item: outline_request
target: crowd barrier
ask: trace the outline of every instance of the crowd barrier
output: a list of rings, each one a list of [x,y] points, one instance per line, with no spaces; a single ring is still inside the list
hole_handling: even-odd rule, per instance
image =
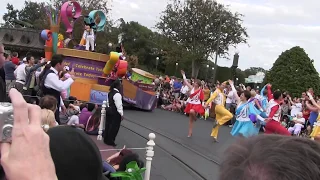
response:
[[[137,150],[146,150],[146,157],[145,166],[146,170],[145,173],[144,180],[150,180],[151,166],[154,155],[154,148],[155,144],[154,139],[155,141],[156,136],[154,133],[150,133],[149,136],[149,140],[147,143],[146,147],[140,148],[128,148],[126,149]],[[102,133],[104,129],[105,125],[106,113],[106,108],[110,106],[109,105],[107,101],[103,101],[103,102],[101,110],[101,118],[97,140],[102,140]],[[22,95],[25,97],[32,98],[36,98],[40,101],[40,97],[38,96]],[[106,149],[104,150],[100,150],[101,152],[106,151],[113,151],[115,150],[118,151],[122,149]]]

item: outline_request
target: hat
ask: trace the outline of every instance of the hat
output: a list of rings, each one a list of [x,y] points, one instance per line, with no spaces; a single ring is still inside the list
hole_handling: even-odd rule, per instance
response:
[[[103,170],[102,165],[102,160],[99,149],[90,137],[81,130],[75,127],[69,126],[56,126],[58,127],[50,128],[47,132],[50,138],[50,149],[52,158],[55,165],[56,173],[59,180],[107,180],[107,178],[102,174]]]
[[[23,62],[27,62],[27,60],[25,56],[23,59]]]

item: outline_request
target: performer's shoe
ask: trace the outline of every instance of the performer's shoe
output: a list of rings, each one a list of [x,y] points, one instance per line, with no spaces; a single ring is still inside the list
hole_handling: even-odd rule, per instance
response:
[[[211,128],[215,128],[218,124],[219,123],[215,120],[214,119],[213,127]]]
[[[216,139],[218,138],[212,137],[213,138],[213,142],[216,143],[220,142]]]
[[[191,134],[186,137],[190,138],[192,137],[192,134]]]

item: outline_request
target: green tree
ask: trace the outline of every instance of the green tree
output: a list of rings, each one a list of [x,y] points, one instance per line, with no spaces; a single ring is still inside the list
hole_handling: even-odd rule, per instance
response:
[[[34,29],[42,30],[48,28],[49,28],[49,26],[48,17],[46,16],[45,7],[45,3],[42,2],[40,3],[28,1],[25,1],[24,6],[19,12],[18,15],[19,20],[32,24]]]
[[[268,72],[264,69],[260,67],[251,67],[249,68],[244,70],[244,71],[246,78],[251,75],[255,75],[259,72],[267,73],[265,72]]]
[[[139,61],[139,65],[143,65],[147,68],[146,70],[150,69],[155,68],[156,58],[158,54],[156,50],[156,45],[153,41],[154,37],[154,33],[149,29],[148,28],[141,25],[137,22],[130,21],[132,22],[123,22],[120,26],[120,30],[123,35],[122,38],[123,45],[125,46],[126,53],[129,55],[134,55],[138,57]]]
[[[246,30],[242,25],[241,14],[237,13],[233,13],[223,5],[218,3],[214,0],[213,1],[199,0],[189,0],[183,1],[177,0],[173,0],[172,3],[168,4],[165,11],[164,10],[159,22],[156,26],[164,36],[168,37],[188,51],[192,54],[192,75],[196,77],[201,67],[202,62],[207,60],[216,50],[218,45],[218,55],[226,55],[230,46],[235,46],[240,43],[246,43],[246,39],[248,36]]]
[[[285,51],[278,57],[270,71],[266,74],[265,83],[271,83],[274,90],[277,89],[289,91],[293,96],[298,97],[302,92],[306,91],[310,87],[314,89],[317,95],[319,94],[320,86],[320,79],[319,75],[305,51],[300,47],[297,46]]]
[[[6,8],[7,10],[7,12],[3,15],[3,19],[5,22],[4,26],[7,27],[16,27],[16,24],[13,22],[18,19],[18,14],[19,12],[16,8],[15,10],[13,5],[8,3]]]

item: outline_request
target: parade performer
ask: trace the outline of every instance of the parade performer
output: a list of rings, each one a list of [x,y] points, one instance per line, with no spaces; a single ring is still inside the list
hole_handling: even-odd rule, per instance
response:
[[[262,89],[260,93],[261,101],[260,99],[261,103],[261,104],[263,111],[260,115],[261,116],[264,118],[267,118],[266,112],[265,114],[267,108],[268,102],[267,91],[266,89],[267,85],[265,85]]]
[[[222,82],[224,83],[217,85],[217,87],[215,91],[208,100],[205,105],[205,108],[207,108],[209,104],[213,101],[215,103],[215,107],[216,121],[213,127],[211,135],[213,138],[215,142],[217,142],[218,134],[220,126],[224,124],[230,120],[233,116],[225,107],[225,96],[223,92],[226,86],[226,82]]]
[[[234,136],[243,135],[241,136],[248,137],[258,135],[260,127],[259,123],[254,124],[254,121],[252,121],[252,118],[257,119],[255,118],[262,119],[264,118],[260,117],[259,116],[259,112],[255,106],[254,103],[252,103],[254,99],[251,98],[252,93],[246,90],[241,93],[240,97],[239,97],[237,92],[232,81],[230,80],[229,79],[229,83],[231,87],[233,92],[234,92],[237,104],[236,113],[235,112],[236,117],[236,121],[231,131],[231,135]]]
[[[281,114],[281,109],[280,104],[282,100],[282,95],[281,91],[277,90],[272,94],[271,89],[271,85],[269,84],[267,85],[268,99],[269,101],[267,111],[266,113],[268,117],[265,122],[266,122],[265,128],[265,132],[266,134],[270,134],[274,133],[284,135],[291,136],[287,129],[282,126],[281,126],[280,122]]]
[[[202,101],[204,100],[204,96],[203,92],[201,88],[201,84],[200,80],[196,80],[193,85],[190,84],[187,79],[183,70],[181,70],[181,73],[183,77],[183,79],[185,83],[191,90],[189,97],[187,100],[187,105],[185,109],[185,113],[189,114],[189,128],[188,137],[190,137],[192,136],[193,124],[197,119],[197,114],[204,115],[205,111],[202,105]]]
[[[86,47],[86,49],[88,52],[91,45],[91,51],[94,51],[95,49],[95,40],[94,31],[89,25],[85,25],[85,30],[83,34],[83,39],[85,39]]]

